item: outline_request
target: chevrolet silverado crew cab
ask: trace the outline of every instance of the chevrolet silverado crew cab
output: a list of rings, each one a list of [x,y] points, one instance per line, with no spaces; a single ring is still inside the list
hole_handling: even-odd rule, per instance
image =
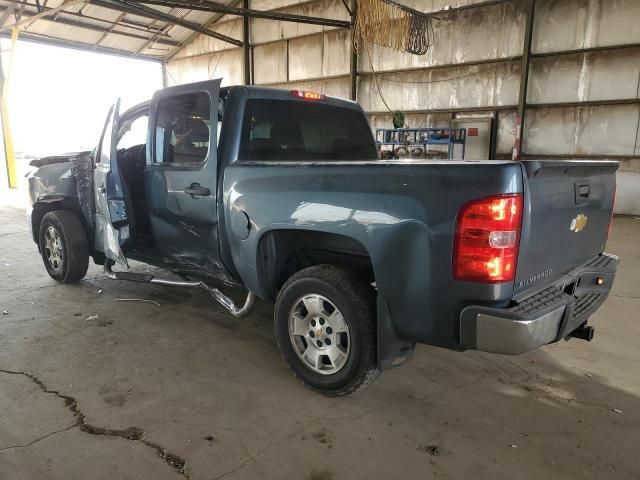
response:
[[[62,283],[83,279],[91,256],[110,278],[205,289],[235,317],[248,314],[256,297],[275,302],[274,326],[278,346],[287,364],[306,386],[328,395],[347,394],[374,380],[382,371],[411,359],[416,342],[460,351],[471,349],[502,354],[520,354],[572,336],[590,340],[594,331],[586,322],[607,297],[613,283],[618,258],[604,252],[612,217],[617,163],[608,161],[420,161],[380,160],[364,111],[355,103],[315,93],[244,86],[221,88],[219,80],[166,88],[155,93],[152,100],[120,114],[118,102],[112,107],[95,151],[35,160],[29,177],[31,229],[49,276]],[[129,258],[172,272],[166,277],[128,271]],[[246,301],[237,305],[222,290],[232,287],[246,289]]]

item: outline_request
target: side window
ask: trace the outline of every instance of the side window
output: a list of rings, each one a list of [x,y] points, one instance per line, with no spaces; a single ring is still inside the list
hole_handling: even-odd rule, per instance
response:
[[[147,114],[143,114],[125,122],[120,126],[120,130],[118,134],[118,139],[117,148],[118,150],[131,148],[132,147],[146,144],[148,123],[148,118]]]
[[[99,146],[100,151],[96,157],[96,163],[109,163],[109,159],[111,155],[112,134],[114,117],[114,108],[112,107],[109,112],[105,126],[103,130],[102,135]]]
[[[222,124],[225,108],[225,100],[221,97],[218,101],[218,108],[217,129],[217,137],[218,145],[220,144],[219,139],[220,141],[220,136],[222,129]]]
[[[155,125],[155,154],[154,163],[171,164],[197,164],[205,161],[209,150],[210,134],[210,99],[208,93],[198,92],[171,97],[160,101],[157,107]]]
[[[271,132],[273,127],[273,123],[268,121],[269,122],[255,123],[251,129],[249,141],[256,140],[271,140]]]

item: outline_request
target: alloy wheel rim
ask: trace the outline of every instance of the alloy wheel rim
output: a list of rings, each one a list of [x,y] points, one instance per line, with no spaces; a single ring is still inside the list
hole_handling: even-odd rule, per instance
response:
[[[291,343],[297,355],[307,367],[319,374],[326,375],[335,374],[343,368],[349,356],[351,344],[349,329],[344,317],[335,304],[322,295],[312,293],[301,296],[294,304],[289,315],[289,335]]]
[[[58,231],[53,226],[49,226],[45,232],[45,255],[51,268],[58,272],[62,268],[63,256],[62,242]]]

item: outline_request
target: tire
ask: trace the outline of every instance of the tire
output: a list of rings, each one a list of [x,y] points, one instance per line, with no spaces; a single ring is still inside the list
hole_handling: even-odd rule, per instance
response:
[[[78,281],[85,277],[88,268],[89,258],[89,247],[85,230],[78,216],[74,212],[63,210],[56,210],[46,214],[41,221],[39,232],[39,246],[43,262],[48,273],[54,280],[63,283],[68,283]]]
[[[345,269],[329,265],[320,265],[303,269],[289,278],[279,293],[276,301],[274,323],[277,342],[282,356],[296,376],[310,389],[328,396],[341,396],[350,394],[373,382],[380,374],[376,359],[375,320],[375,296],[373,288],[353,273]]]

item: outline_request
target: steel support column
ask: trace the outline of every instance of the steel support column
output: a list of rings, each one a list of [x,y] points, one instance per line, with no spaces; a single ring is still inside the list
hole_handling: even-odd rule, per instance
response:
[[[535,9],[535,0],[527,0],[527,11],[521,67],[520,89],[516,125],[516,130],[515,141],[512,154],[512,160],[518,160],[521,158],[522,144],[526,111],[530,61]]]
[[[489,159],[493,160],[497,158],[497,149],[498,133],[500,117],[500,113],[496,110],[493,114],[493,117],[491,121],[490,140]]]
[[[168,87],[167,63],[165,59],[163,59],[161,63],[162,87],[164,88]]]
[[[351,27],[350,29],[352,45],[351,46],[350,69],[350,79],[351,83],[350,96],[351,100],[357,101],[358,71],[357,73],[358,65],[358,56],[357,52],[354,47],[353,43],[355,32],[356,11],[357,7],[357,0],[352,0],[352,6],[350,10],[351,18]]]
[[[251,55],[250,32],[250,17],[244,15],[243,20],[243,42],[244,64],[244,85],[252,85],[252,68]],[[243,6],[244,10],[249,9],[249,0],[243,0]]]
[[[8,91],[14,52],[19,33],[18,27],[12,30],[8,67],[6,77],[4,74],[2,62],[2,55],[0,52],[0,118],[2,125],[2,131],[5,157],[8,186],[13,189],[17,188],[17,175],[15,154],[9,120],[9,116],[7,100]]]

